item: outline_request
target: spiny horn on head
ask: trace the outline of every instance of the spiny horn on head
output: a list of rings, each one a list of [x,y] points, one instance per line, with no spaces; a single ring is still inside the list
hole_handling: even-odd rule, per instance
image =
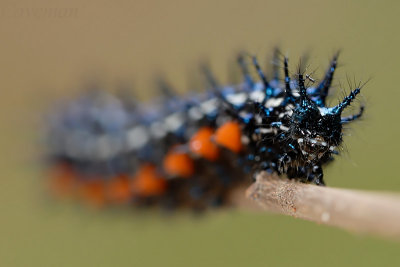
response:
[[[356,97],[360,92],[361,90],[361,88],[359,87],[354,90],[350,92],[350,94],[343,99],[343,101],[333,108],[334,113],[339,114],[341,114],[344,109],[351,104],[351,103]]]
[[[300,104],[302,107],[306,107],[311,105],[314,104],[309,98],[307,95],[307,90],[305,86],[305,82],[303,74],[299,71],[298,76],[299,91],[300,97]]]
[[[285,92],[287,97],[292,96],[292,94],[290,84],[290,80],[288,64],[288,58],[286,57],[284,57],[284,67],[285,83]]]
[[[331,61],[330,65],[326,73],[324,78],[317,87],[316,92],[317,93],[319,97],[318,106],[322,107],[325,106],[327,95],[328,97],[329,90],[331,87],[334,74],[337,67],[337,62],[340,52],[341,51],[337,51],[333,57]]]

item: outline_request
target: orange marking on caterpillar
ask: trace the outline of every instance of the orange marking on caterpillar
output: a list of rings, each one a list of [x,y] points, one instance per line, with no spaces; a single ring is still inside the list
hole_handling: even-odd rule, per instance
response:
[[[53,194],[59,197],[68,197],[74,194],[77,184],[77,174],[69,164],[64,163],[60,163],[53,167],[53,168],[50,172],[50,185],[49,183],[50,190]]]
[[[92,179],[94,180],[84,182],[81,186],[81,197],[90,205],[94,207],[99,208],[105,205],[106,203],[106,187],[105,183],[103,179]]]
[[[165,179],[158,173],[155,166],[147,163],[141,166],[135,176],[132,182],[131,186],[133,192],[135,196],[143,197],[156,196],[162,195],[166,191],[167,187],[167,183]]]
[[[217,144],[222,146],[236,153],[239,153],[242,149],[243,148],[241,140],[241,129],[239,123],[234,121],[229,121],[224,124],[217,129],[215,135],[215,141]]]
[[[128,176],[126,175],[121,175],[119,176],[113,177],[107,186],[108,198],[112,203],[128,203],[132,196],[131,183],[131,182]]]
[[[163,167],[166,173],[172,176],[175,176],[187,178],[193,175],[195,170],[194,162],[193,161],[188,154],[171,150],[165,157],[163,161]]]
[[[208,160],[213,161],[217,160],[219,155],[219,149],[217,145],[212,141],[212,136],[213,138],[214,131],[212,128],[208,127],[203,127],[198,130],[191,139],[189,143],[190,150],[195,154],[200,156],[203,157]]]

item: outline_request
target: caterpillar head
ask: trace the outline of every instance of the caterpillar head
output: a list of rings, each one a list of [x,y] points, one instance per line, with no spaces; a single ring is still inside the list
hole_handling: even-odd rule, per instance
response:
[[[325,154],[334,152],[336,147],[339,146],[342,141],[342,125],[361,116],[364,107],[361,107],[360,113],[349,117],[341,117],[342,111],[355,99],[356,95],[360,93],[360,88],[357,88],[344,98],[344,100],[335,107],[318,107],[316,103],[307,96],[306,89],[304,85],[303,75],[299,74],[300,97],[298,98],[296,107],[293,112],[290,131],[292,139],[296,140],[302,153],[306,160],[310,162],[321,159]]]

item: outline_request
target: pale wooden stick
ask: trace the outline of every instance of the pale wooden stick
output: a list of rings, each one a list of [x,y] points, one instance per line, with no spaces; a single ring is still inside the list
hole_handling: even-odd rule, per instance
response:
[[[262,172],[257,178],[255,183],[247,189],[246,196],[257,203],[265,210],[292,216],[357,232],[375,234],[388,237],[400,239],[400,196],[389,194],[325,187],[302,183]]]

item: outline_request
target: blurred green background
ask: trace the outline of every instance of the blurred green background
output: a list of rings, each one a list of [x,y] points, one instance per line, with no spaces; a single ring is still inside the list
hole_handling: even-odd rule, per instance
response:
[[[175,0],[165,1],[43,1],[2,1],[0,5],[0,114],[1,118],[0,203],[0,266],[320,266],[395,266],[400,264],[400,244],[368,236],[356,235],[328,227],[286,217],[233,210],[214,212],[202,217],[183,214],[166,218],[159,214],[132,212],[95,212],[52,201],[44,196],[40,138],[43,115],[57,101],[80,91],[85,82],[97,79],[107,86],[113,87],[122,81],[133,85],[142,97],[152,88],[152,77],[162,70],[179,90],[184,91],[188,86],[187,78],[201,60],[208,58],[221,81],[228,81],[228,64],[233,64],[235,52],[244,49],[265,58],[275,45],[281,45],[283,52],[291,57],[292,68],[296,66],[298,56],[310,50],[312,69],[317,69],[316,77],[325,71],[329,59],[338,48],[343,50],[336,82],[340,80],[346,85],[346,75],[363,81],[373,77],[363,90],[361,101],[367,104],[366,117],[346,131],[345,146],[348,151],[325,170],[328,185],[337,187],[395,191],[400,192],[400,182],[398,168],[400,121],[399,108],[400,91],[398,87],[400,54],[400,1],[229,1],[204,0],[196,2]]]

